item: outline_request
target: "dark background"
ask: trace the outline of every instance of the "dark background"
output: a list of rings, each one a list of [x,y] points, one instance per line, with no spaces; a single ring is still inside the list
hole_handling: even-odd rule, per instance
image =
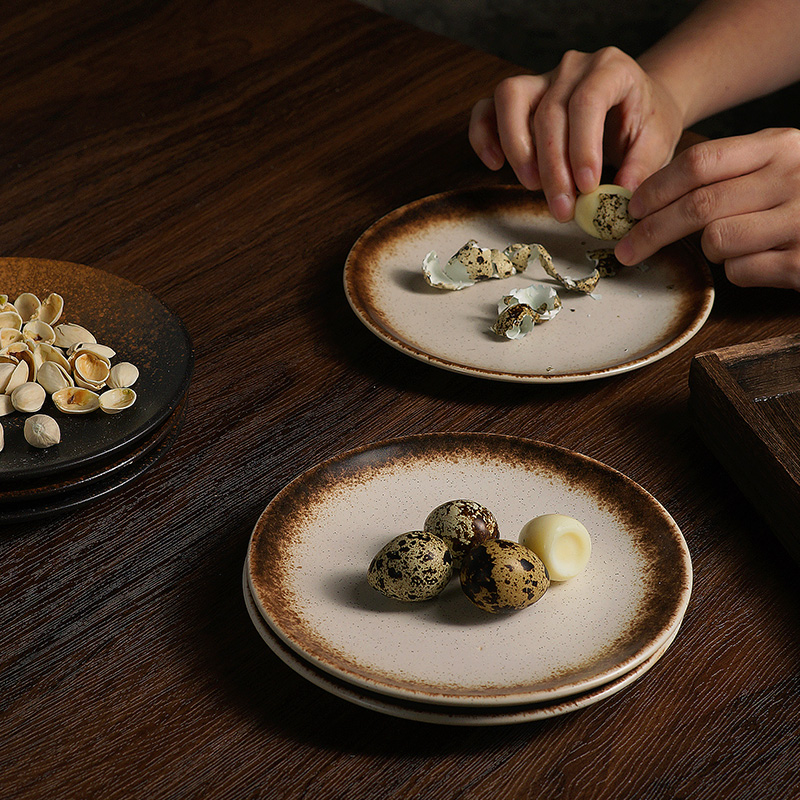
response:
[[[613,44],[636,58],[690,13],[700,0],[628,0],[624,3],[595,0],[359,0],[365,5],[411,23],[423,29],[449,37],[509,60],[527,71],[544,72],[553,68],[566,50],[575,49],[590,52]],[[713,138],[753,132],[768,127],[800,127],[800,83],[718,115],[693,126],[695,130]]]

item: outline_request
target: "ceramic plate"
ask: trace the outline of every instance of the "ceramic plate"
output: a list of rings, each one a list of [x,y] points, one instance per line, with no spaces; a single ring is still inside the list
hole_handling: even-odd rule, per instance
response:
[[[0,290],[14,300],[22,291],[31,291],[42,299],[52,291],[61,294],[66,302],[62,321],[77,322],[94,334],[98,341],[113,348],[117,354],[112,363],[131,361],[140,369],[140,376],[135,386],[138,401],[132,408],[116,415],[107,415],[99,411],[86,415],[66,415],[58,412],[48,397],[41,412],[55,416],[62,430],[62,443],[46,450],[38,450],[26,444],[22,431],[26,415],[15,413],[2,418],[5,435],[5,445],[0,463],[0,483],[9,482],[24,486],[28,479],[68,473],[131,448],[162,425],[186,395],[193,367],[193,354],[190,338],[181,321],[145,289],[105,271],[70,263],[34,259],[2,258],[0,262]]]
[[[171,448],[179,436],[184,416],[183,405],[164,424],[164,436],[160,438],[158,444],[128,464],[103,478],[48,497],[0,505],[0,523],[8,525],[46,519],[79,509],[102,500],[138,478],[156,465]]]
[[[69,494],[77,489],[84,489],[92,484],[110,479],[118,472],[123,471],[157,447],[166,439],[183,418],[185,401],[182,401],[164,424],[134,447],[106,460],[95,462],[85,471],[71,470],[65,475],[59,476],[57,480],[52,476],[26,480],[24,486],[4,484],[0,484],[0,514],[4,507],[25,504],[31,506],[59,495]]]
[[[371,691],[417,702],[483,706],[551,701],[593,689],[628,672],[659,650],[683,615],[691,592],[692,571],[689,554],[680,530],[664,508],[640,486],[611,468],[579,454],[539,442],[487,434],[428,434],[391,440],[354,450],[323,462],[295,479],[268,505],[255,526],[248,551],[250,588],[266,621],[290,648],[322,670]],[[542,513],[560,512],[582,520],[592,535],[593,553],[587,570],[571,581],[553,585],[538,603],[520,613],[498,616],[481,611],[465,598],[456,579],[437,598],[421,604],[404,604],[384,597],[367,585],[366,574],[372,558],[387,541],[402,532],[421,528],[430,509],[454,498],[470,498],[486,505],[498,520],[502,538],[515,540],[527,520]]]
[[[592,296],[563,291],[538,265],[508,279],[484,281],[456,292],[431,288],[423,278],[422,263],[427,252],[436,251],[444,264],[468,239],[475,239],[481,246],[502,249],[513,243],[541,243],[549,250],[560,273],[576,277],[588,275],[593,267],[586,257],[587,250],[609,247],[609,243],[590,238],[573,223],[559,224],[549,214],[543,196],[518,187],[498,187],[438,194],[404,206],[379,220],[360,237],[347,257],[344,275],[346,296],[357,315],[372,332],[402,352],[439,367],[484,378],[523,382],[548,382],[588,380],[631,370],[658,360],[687,342],[700,328],[710,312],[714,295],[711,273],[701,254],[684,241],[666,248],[640,266],[622,268],[614,277],[602,278]],[[511,341],[489,331],[497,316],[497,303],[509,290],[535,283],[557,286],[564,308],[549,322],[537,326],[527,337]]]
[[[678,625],[661,648],[639,665],[615,680],[591,691],[574,695],[558,702],[487,708],[448,706],[441,707],[388,697],[357,687],[316,668],[289,648],[272,631],[261,616],[250,591],[245,567],[243,592],[248,614],[258,632],[269,647],[284,663],[308,681],[338,697],[363,707],[396,717],[438,724],[461,726],[483,726],[512,724],[534,721],[571,712],[598,702],[615,694],[638,679],[658,661],[677,635]]]

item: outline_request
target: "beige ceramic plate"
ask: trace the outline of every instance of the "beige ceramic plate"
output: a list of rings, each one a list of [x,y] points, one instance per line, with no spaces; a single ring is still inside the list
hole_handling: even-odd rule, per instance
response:
[[[512,243],[541,243],[548,249],[561,273],[576,277],[588,275],[593,267],[586,257],[586,250],[609,247],[609,243],[590,238],[573,223],[559,224],[549,215],[543,196],[518,187],[497,187],[433,195],[405,206],[380,219],[358,239],[347,258],[344,275],[345,291],[353,310],[371,331],[402,352],[442,368],[491,379],[524,382],[581,381],[632,370],[662,358],[688,341],[700,328],[710,313],[714,295],[711,274],[702,256],[684,241],[666,248],[638,267],[624,268],[613,278],[601,278],[594,297],[559,291],[564,307],[552,321],[537,326],[527,337],[512,342],[489,331],[497,315],[497,302],[512,288],[538,283],[557,285],[537,266],[508,279],[486,281],[459,291],[444,291],[427,286],[421,266],[427,252],[435,249],[444,263],[471,237],[482,246],[502,249]]]
[[[243,579],[244,598],[248,613],[256,629],[272,651],[288,666],[311,683],[340,698],[369,709],[397,717],[438,724],[462,726],[478,726],[501,725],[528,722],[565,714],[596,703],[615,694],[638,679],[658,661],[675,638],[679,625],[674,630],[665,644],[655,653],[632,670],[613,681],[588,692],[577,694],[556,702],[486,708],[447,706],[438,706],[393,698],[359,688],[316,668],[309,662],[295,654],[269,627],[261,616],[250,592],[246,564]]]
[[[692,575],[688,550],[676,523],[651,495],[621,473],[579,454],[539,442],[486,434],[428,434],[392,440],[351,451],[317,465],[287,485],[263,512],[254,529],[248,553],[250,587],[265,621],[293,651],[328,673],[369,691],[417,702],[481,706],[547,702],[588,691],[632,670],[660,649],[683,616],[690,595]],[[554,510],[581,519],[592,534],[593,552],[588,568],[572,581],[554,585],[535,606],[513,615],[489,615],[468,602],[455,579],[437,599],[419,604],[403,604],[384,597],[367,585],[366,573],[372,557],[393,535],[421,527],[429,511],[444,501],[461,497],[475,499],[493,510],[504,538],[515,539],[528,518]]]

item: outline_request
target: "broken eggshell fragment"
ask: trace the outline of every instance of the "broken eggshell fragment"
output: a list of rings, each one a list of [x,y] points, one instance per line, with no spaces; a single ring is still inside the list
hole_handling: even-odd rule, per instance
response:
[[[436,251],[428,252],[423,261],[423,273],[427,282],[433,287],[452,291],[469,287],[481,280],[508,277],[522,270],[508,255],[507,251],[480,247],[475,239],[469,239],[448,261],[442,268]]]
[[[628,203],[632,195],[631,191],[623,187],[611,184],[602,184],[590,193],[579,195],[576,201],[574,219],[581,229],[595,238],[606,240],[618,240],[628,233],[635,223],[628,211]]]
[[[536,324],[549,321],[560,311],[562,304],[555,288],[541,284],[534,284],[523,288],[513,290],[498,303],[498,317],[491,329],[496,334],[511,339],[521,338],[528,334]]]

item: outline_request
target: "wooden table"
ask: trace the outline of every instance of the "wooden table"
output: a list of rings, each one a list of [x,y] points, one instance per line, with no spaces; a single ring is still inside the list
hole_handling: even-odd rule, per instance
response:
[[[5,798],[544,798],[789,798],[800,784],[800,633],[797,574],[757,514],[694,434],[687,413],[689,363],[701,351],[797,330],[797,296],[791,292],[738,290],[717,273],[717,298],[711,317],[695,339],[663,360],[636,372],[582,384],[540,385],[496,384],[432,368],[395,351],[372,335],[353,315],[342,292],[342,265],[352,243],[376,218],[404,203],[445,189],[513,182],[511,173],[489,174],[472,154],[465,135],[468,112],[514,65],[411,28],[344,0],[154,3],[45,0],[0,9],[0,162],[2,254],[72,261],[111,271],[143,285],[181,316],[193,338],[197,358],[186,423],[178,442],[154,470],[99,504],[51,521],[3,529],[0,538],[0,795]],[[391,718],[347,703],[307,683],[268,651],[246,616],[239,580],[250,532],[261,510],[288,480],[327,456],[376,440],[411,433],[466,430],[522,435],[580,451],[627,474],[658,498],[681,526],[693,556],[695,587],[681,633],[666,655],[644,678],[601,704],[546,721],[494,728],[450,728]]]

